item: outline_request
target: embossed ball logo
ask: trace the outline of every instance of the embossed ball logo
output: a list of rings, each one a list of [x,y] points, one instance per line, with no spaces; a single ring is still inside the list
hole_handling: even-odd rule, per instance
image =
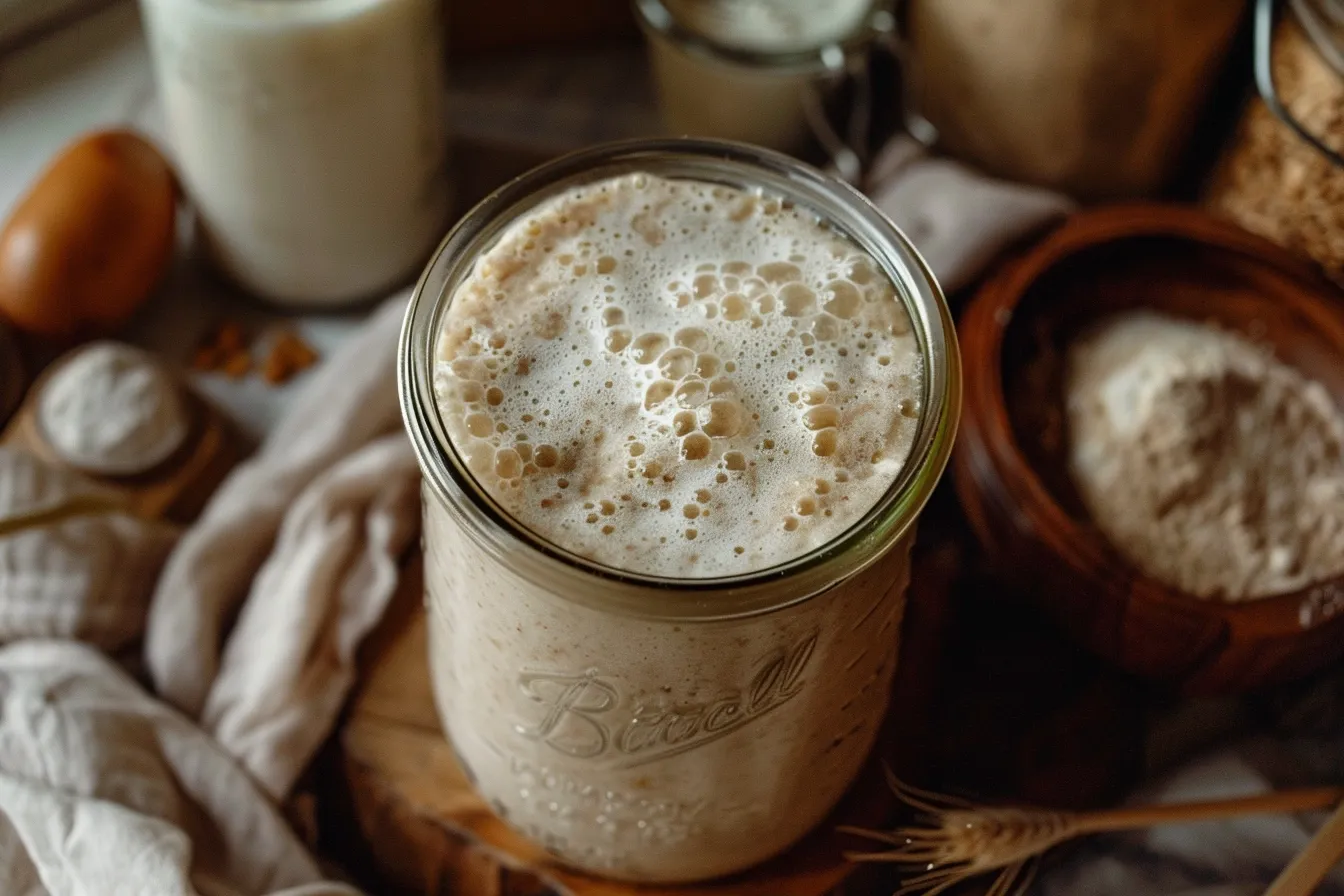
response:
[[[581,759],[610,760],[625,768],[681,754],[738,730],[783,705],[804,688],[803,674],[815,649],[818,636],[814,632],[793,645],[776,648],[754,665],[756,670],[747,684],[709,701],[654,706],[638,703],[627,710],[619,681],[594,668],[578,674],[527,672],[519,676],[519,687],[528,701],[541,709],[535,724],[515,726],[519,734],[543,743],[565,755]]]

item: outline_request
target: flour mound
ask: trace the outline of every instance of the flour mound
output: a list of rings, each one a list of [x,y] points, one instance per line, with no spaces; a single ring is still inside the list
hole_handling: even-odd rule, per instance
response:
[[[1246,339],[1211,327],[1148,313],[1128,313],[1107,322],[1075,343],[1069,354],[1065,386],[1070,434],[1070,471],[1096,525],[1129,560],[1150,576],[1199,597],[1238,602],[1289,592],[1344,572],[1344,418],[1322,385],[1311,381]]]

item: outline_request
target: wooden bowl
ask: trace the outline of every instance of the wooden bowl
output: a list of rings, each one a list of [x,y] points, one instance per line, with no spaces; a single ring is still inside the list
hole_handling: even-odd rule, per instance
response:
[[[1199,599],[1146,577],[1120,556],[1091,522],[1068,476],[1061,381],[1065,346],[1080,329],[1111,313],[1138,307],[1217,324],[1266,344],[1281,359],[1323,384],[1337,403],[1344,406],[1344,295],[1308,267],[1271,243],[1187,207],[1130,203],[1080,212],[987,281],[964,312],[959,329],[965,376],[964,412],[953,467],[958,496],[996,571],[1010,577],[1071,636],[1125,670],[1197,693],[1238,692],[1312,673],[1344,653],[1344,576],[1302,590],[1235,605]]]
[[[102,474],[73,465],[48,440],[39,419],[38,406],[44,387],[61,367],[68,363],[84,349],[78,347],[57,358],[34,380],[21,405],[0,431],[0,446],[21,449],[55,466],[77,472],[120,494],[129,510],[147,519],[164,519],[184,526],[197,518],[213,493],[232,469],[251,451],[251,443],[224,413],[187,383],[179,372],[166,368],[180,389],[191,421],[184,443],[152,467],[132,475]]]

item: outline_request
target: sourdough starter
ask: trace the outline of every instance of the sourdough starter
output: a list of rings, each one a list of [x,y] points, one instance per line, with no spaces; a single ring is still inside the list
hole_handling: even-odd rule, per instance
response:
[[[477,484],[513,522],[564,553],[626,573],[674,579],[668,601],[693,580],[767,571],[837,540],[886,495],[908,456],[921,411],[923,364],[907,312],[885,274],[864,252],[800,210],[767,195],[704,183],[633,174],[572,189],[512,223],[451,296],[436,349],[435,393],[449,439]],[[821,820],[856,773],[873,742],[887,699],[908,572],[908,538],[871,567],[820,596],[759,617],[719,622],[671,621],[601,611],[518,573],[479,545],[432,495],[426,495],[425,533],[433,679],[442,717],[466,768],[499,814],[566,860],[607,874],[645,880],[688,880],[739,870],[782,850]]]

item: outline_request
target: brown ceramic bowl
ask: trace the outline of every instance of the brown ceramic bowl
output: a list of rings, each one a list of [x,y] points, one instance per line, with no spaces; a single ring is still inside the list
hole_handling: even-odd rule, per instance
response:
[[[1270,346],[1278,357],[1320,383],[1344,406],[1344,295],[1285,251],[1242,230],[1185,207],[1134,203],[1079,212],[988,281],[964,312],[959,330],[965,375],[964,411],[953,469],[958,496],[992,562],[1076,639],[1123,669],[1197,693],[1236,692],[1309,674],[1344,654],[1344,578],[1321,582],[1307,589],[1240,604],[1201,600],[1146,577],[1120,556],[1089,520],[1067,474],[1061,380],[1063,349],[1078,330],[1111,313],[1140,307],[1221,325]]]

